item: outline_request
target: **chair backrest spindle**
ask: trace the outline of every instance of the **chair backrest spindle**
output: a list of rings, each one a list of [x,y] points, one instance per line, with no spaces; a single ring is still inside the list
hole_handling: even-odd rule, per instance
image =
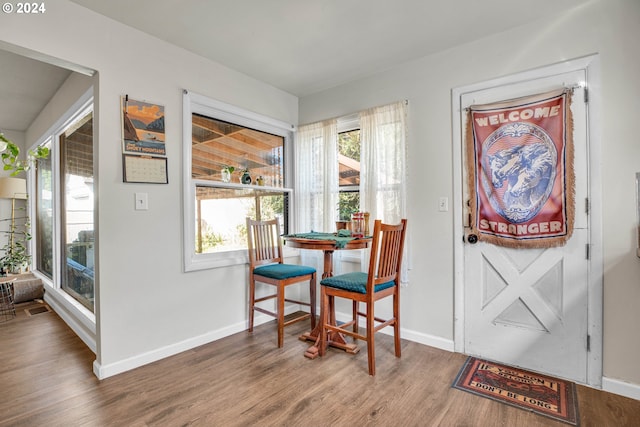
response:
[[[401,267],[405,236],[406,232],[406,219],[403,219],[401,223],[397,225],[382,224],[381,220],[376,220],[374,224],[374,229],[369,270],[369,278],[367,286],[367,292],[371,294],[376,284],[385,283],[394,280],[399,284],[399,272]]]
[[[247,234],[250,263],[256,265],[272,263],[282,263],[282,244],[278,235],[279,229],[279,222],[278,218],[265,221],[254,221],[247,217]]]

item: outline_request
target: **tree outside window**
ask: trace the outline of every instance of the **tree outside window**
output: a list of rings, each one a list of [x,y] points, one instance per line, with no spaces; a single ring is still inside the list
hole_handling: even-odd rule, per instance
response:
[[[360,196],[359,192],[360,178],[360,154],[361,150],[360,137],[360,129],[352,130],[338,133],[339,181],[339,198],[338,202],[339,220],[346,221],[350,220],[351,214],[360,210]]]

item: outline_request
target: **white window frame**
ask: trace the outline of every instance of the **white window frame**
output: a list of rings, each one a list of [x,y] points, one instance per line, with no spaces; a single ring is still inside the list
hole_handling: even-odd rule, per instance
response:
[[[244,264],[248,263],[248,257],[247,250],[241,250],[213,253],[204,253],[200,254],[195,252],[195,193],[196,185],[223,188],[236,188],[249,189],[258,187],[229,183],[192,179],[192,114],[199,114],[219,120],[284,137],[284,188],[268,188],[278,192],[290,193],[287,218],[291,218],[293,207],[292,189],[287,187],[288,183],[293,181],[293,144],[295,127],[290,124],[256,113],[195,93],[184,90],[183,95],[183,265],[185,272]],[[259,186],[262,191],[267,188]]]
[[[61,284],[62,277],[61,260],[64,255],[60,253],[61,243],[61,204],[59,199],[63,196],[59,178],[60,168],[59,137],[70,124],[90,111],[95,111],[93,91],[92,86],[28,149],[33,150],[51,141],[51,148],[50,152],[53,182],[53,195],[52,206],[54,211],[53,218],[53,249],[53,280],[31,267],[31,271],[42,280],[46,288],[45,299],[94,353],[96,351],[96,315],[85,307],[62,289]],[[37,212],[36,203],[29,203],[29,214],[32,219],[30,234],[35,237],[29,242],[32,256],[32,267],[38,264],[36,259],[39,255],[35,249]],[[30,195],[36,194],[36,168],[31,168],[28,173],[28,191]],[[98,223],[96,219],[98,198],[95,194],[94,203],[94,232],[98,235]],[[94,278],[94,298],[98,288],[98,274]],[[94,189],[97,188],[97,178],[94,173]],[[94,137],[94,149],[97,144]]]

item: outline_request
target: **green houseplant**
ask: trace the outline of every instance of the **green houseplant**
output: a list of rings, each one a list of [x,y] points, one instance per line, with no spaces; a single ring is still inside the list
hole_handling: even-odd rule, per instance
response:
[[[4,255],[0,260],[0,272],[9,273],[22,273],[27,267],[31,260],[31,256],[28,252],[27,246],[27,242],[31,240],[31,236],[28,232],[28,223],[25,227],[25,230],[18,230],[16,226],[12,226],[9,232],[14,238],[9,240],[2,249],[4,251]]]
[[[49,148],[40,146],[33,150],[29,150],[26,161],[19,159],[20,149],[18,146],[6,138],[3,133],[0,132],[0,150],[3,166],[3,170],[7,171],[11,171],[10,175],[15,176],[22,172],[27,171],[35,159],[48,157],[49,153]]]
[[[231,174],[235,171],[235,167],[226,165],[221,169],[221,178],[223,182],[230,182],[231,178]]]
[[[28,241],[32,238],[29,232],[30,228],[30,220],[24,207],[18,209],[25,211],[25,215],[15,219],[15,208],[12,203],[12,211],[11,218],[0,220],[3,221],[11,221],[9,229],[6,233],[8,237],[7,242],[2,248],[2,257],[0,257],[0,274],[13,273],[20,272],[28,266],[31,260],[31,256],[28,250]],[[20,148],[14,143],[6,138],[4,134],[0,133],[0,157],[2,160],[3,170],[11,172],[9,173],[13,177],[29,169],[31,165],[36,159],[49,157],[49,149],[45,147],[39,147],[35,150],[30,150],[27,155],[27,159],[22,161],[19,157],[20,153]],[[23,224],[16,224],[16,220],[24,220]]]

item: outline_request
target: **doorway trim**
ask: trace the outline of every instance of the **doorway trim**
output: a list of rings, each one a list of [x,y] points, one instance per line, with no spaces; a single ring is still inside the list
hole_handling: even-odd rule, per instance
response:
[[[587,358],[587,385],[602,388],[602,373],[603,275],[602,185],[601,154],[601,127],[598,120],[591,119],[600,116],[601,95],[600,80],[600,57],[596,54],[493,79],[452,89],[453,180],[454,266],[454,351],[465,353],[464,320],[464,243],[463,174],[463,135],[461,115],[461,103],[462,95],[468,93],[508,84],[512,84],[578,70],[585,70],[586,80],[582,85],[588,92],[587,119],[587,134],[589,176],[588,181],[589,202],[590,240],[589,251],[590,257],[588,277],[588,323],[587,332],[590,339],[590,348]]]

